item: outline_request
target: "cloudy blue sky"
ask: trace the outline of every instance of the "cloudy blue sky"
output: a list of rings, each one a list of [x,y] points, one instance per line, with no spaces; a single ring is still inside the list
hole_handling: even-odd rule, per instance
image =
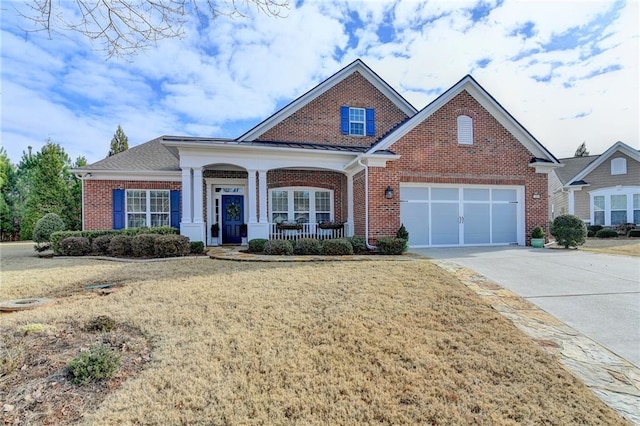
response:
[[[72,158],[84,155],[91,163],[105,157],[117,125],[122,125],[132,147],[164,134],[213,137],[236,137],[355,59],[359,57],[419,110],[464,76],[469,73],[558,158],[571,156],[583,140],[592,154],[601,153],[618,140],[639,149],[639,3],[595,1],[445,1],[423,2],[401,0],[393,2],[371,1],[294,1],[283,19],[252,13],[246,18],[218,18],[205,27],[189,22],[186,38],[161,41],[158,46],[126,59],[108,59],[86,40],[72,34],[67,37],[22,31],[29,25],[16,13],[25,3],[3,1],[1,8],[1,142],[15,164],[29,145],[38,150],[47,138],[61,144]],[[69,8],[74,2],[61,0],[53,4]]]

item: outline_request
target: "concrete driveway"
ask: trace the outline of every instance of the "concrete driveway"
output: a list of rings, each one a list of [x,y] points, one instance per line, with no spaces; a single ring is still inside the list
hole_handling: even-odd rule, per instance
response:
[[[521,247],[466,247],[453,248],[409,249],[410,252],[455,263],[473,270],[494,282],[526,299],[588,337],[594,340],[640,368],[640,258],[606,255],[574,250],[536,249]]]

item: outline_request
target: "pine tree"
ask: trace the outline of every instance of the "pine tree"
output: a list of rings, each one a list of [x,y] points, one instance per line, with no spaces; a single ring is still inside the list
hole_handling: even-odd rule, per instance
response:
[[[589,156],[589,151],[587,151],[586,146],[586,142],[583,142],[576,150],[574,156],[575,157],[580,157]]]
[[[116,132],[111,140],[110,149],[108,153],[108,157],[127,150],[128,148],[128,139],[120,125],[118,125]]]
[[[15,167],[11,162],[5,149],[0,146],[0,239],[4,241],[10,239],[14,236],[15,228],[15,201],[17,190],[17,180]]]

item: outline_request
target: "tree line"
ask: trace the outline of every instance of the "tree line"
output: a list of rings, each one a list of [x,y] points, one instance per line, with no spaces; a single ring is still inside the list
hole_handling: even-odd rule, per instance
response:
[[[32,239],[34,227],[37,221],[47,213],[56,213],[63,221],[67,230],[82,230],[82,182],[70,170],[87,165],[87,160],[83,155],[72,161],[61,145],[48,139],[40,151],[34,153],[31,146],[25,151],[17,165],[12,164],[5,149],[0,146],[0,237],[2,241],[28,240]],[[128,149],[128,139],[119,125],[111,142],[108,157]]]

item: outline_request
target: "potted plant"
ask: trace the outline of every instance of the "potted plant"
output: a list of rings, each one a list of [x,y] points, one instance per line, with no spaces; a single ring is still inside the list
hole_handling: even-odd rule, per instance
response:
[[[337,229],[343,229],[344,227],[344,223],[338,222],[332,222],[328,221],[330,222],[321,222],[317,225],[321,229],[328,229],[332,230]]]
[[[284,222],[276,224],[276,228],[280,231],[287,230],[302,230],[303,226],[300,224],[296,222]]]
[[[532,230],[531,235],[531,243],[532,247],[537,248],[543,248],[545,243],[545,234],[541,226],[537,226]]]
[[[218,238],[219,236],[219,234],[220,228],[218,223],[214,223],[211,227],[211,236],[214,238]]]

